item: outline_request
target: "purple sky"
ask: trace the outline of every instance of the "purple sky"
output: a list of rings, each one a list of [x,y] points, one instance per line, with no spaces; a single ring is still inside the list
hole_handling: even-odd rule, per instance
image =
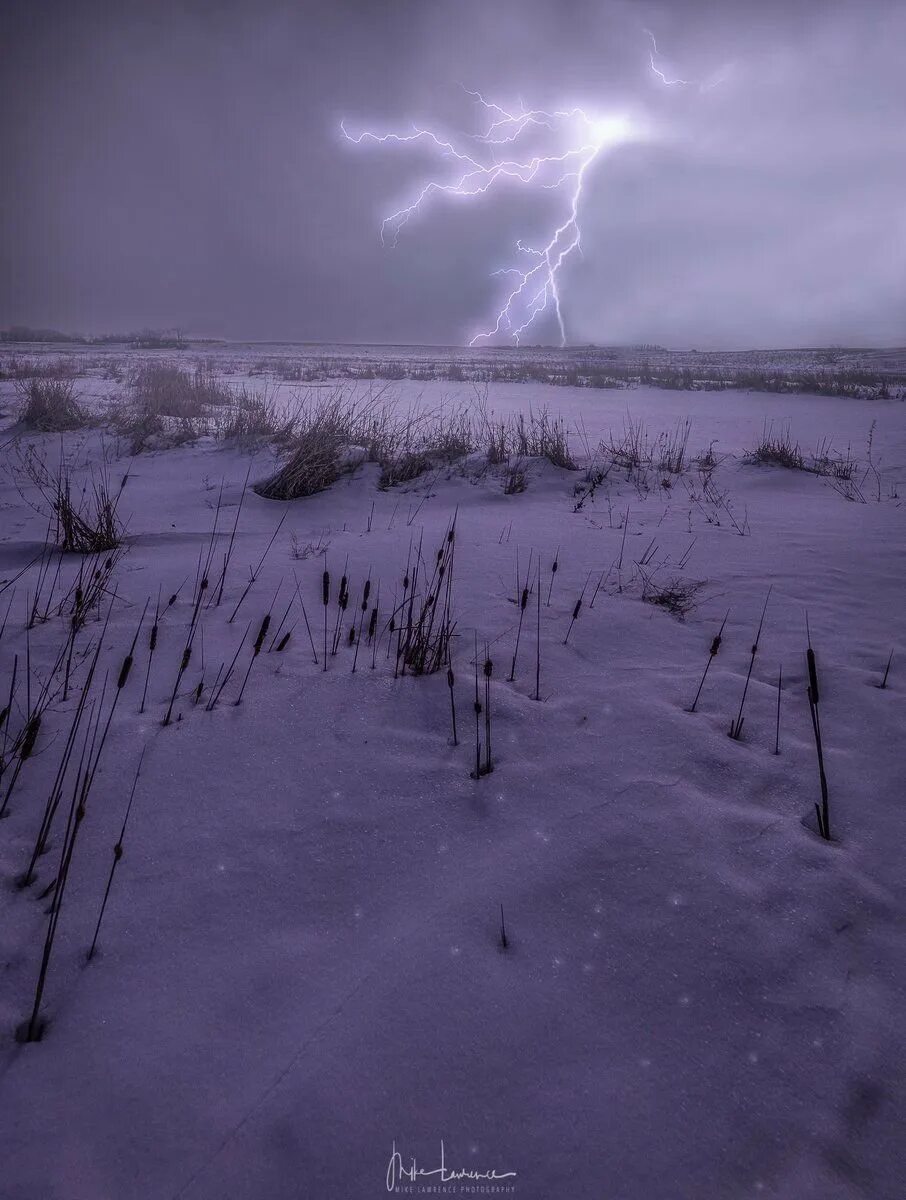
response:
[[[424,122],[446,132],[474,132],[476,113],[460,84],[511,105],[555,107],[578,103],[602,113],[629,110],[644,116],[654,136],[624,145],[592,164],[581,200],[582,253],[560,275],[564,321],[570,342],[652,341],[676,347],[906,343],[906,10],[902,3],[621,3],[446,0],[242,4],[226,2],[92,3],[7,0],[0,17],[4,67],[0,73],[0,326],[18,322],[91,332],[180,325],[192,334],[235,338],[458,343],[495,314],[503,283],[490,272],[511,262],[517,237],[533,241],[558,213],[555,195],[509,189],[478,202],[435,202],[403,230],[395,249],[380,245],[380,220],[444,165],[418,149],[349,145],[338,134],[339,118],[385,130]],[[650,69],[647,27],[656,33],[662,72],[694,83],[667,88]],[[525,340],[555,341],[557,329],[542,319]]]

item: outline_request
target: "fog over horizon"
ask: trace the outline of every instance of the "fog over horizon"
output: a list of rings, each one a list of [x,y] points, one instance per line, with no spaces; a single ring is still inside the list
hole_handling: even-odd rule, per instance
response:
[[[591,163],[580,200],[582,250],[564,265],[559,281],[564,324],[569,345],[645,343],[704,349],[906,344],[906,81],[900,61],[906,40],[906,7],[888,0],[859,3],[573,2],[430,2],[239,3],[234,0],[164,0],[157,4],[9,0],[0,16],[5,61],[0,76],[0,327],[18,324],[93,334],[179,326],[191,336],[244,340],[457,345],[493,323],[516,241],[537,244],[563,218],[562,195],[512,184],[472,198],[432,196],[400,231],[396,244],[381,244],[381,221],[433,179],[450,179],[449,164],[424,144],[352,144],[339,130],[411,133],[415,123],[462,147],[487,122],[467,88],[509,108],[582,109],[604,118],[627,112],[644,135],[628,137]],[[524,334],[524,344],[557,343],[557,325],[545,315]],[[653,71],[649,29],[658,39]]]

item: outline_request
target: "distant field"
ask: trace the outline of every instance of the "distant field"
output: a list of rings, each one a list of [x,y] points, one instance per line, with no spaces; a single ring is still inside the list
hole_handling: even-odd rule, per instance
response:
[[[0,354],[0,379],[27,375],[30,370],[53,364],[74,374],[113,377],[149,359],[201,363],[209,370],[229,375],[270,376],[281,382],[313,382],[336,379],[372,379],[467,382],[531,382],[562,386],[608,389],[642,385],[677,390],[719,390],[727,388],[781,393],[800,392],[822,395],[902,398],[906,393],[906,348],[880,349],[846,348],[728,351],[666,350],[659,347],[595,348],[475,348],[266,343],[195,343],[184,350],[138,350],[125,345],[81,346],[34,343],[7,343]]]

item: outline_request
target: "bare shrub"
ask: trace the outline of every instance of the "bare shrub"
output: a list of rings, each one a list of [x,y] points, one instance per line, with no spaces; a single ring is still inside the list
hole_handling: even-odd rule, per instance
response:
[[[32,378],[17,384],[17,392],[22,403],[19,419],[28,428],[44,432],[61,432],[82,427],[87,423],[87,417],[83,408],[76,396],[73,381],[57,378]]]

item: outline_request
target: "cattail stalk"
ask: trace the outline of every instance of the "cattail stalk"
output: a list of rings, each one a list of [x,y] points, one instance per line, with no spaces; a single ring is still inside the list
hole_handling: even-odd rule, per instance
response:
[[[233,672],[236,663],[250,631],[251,627],[251,622],[249,622],[238,645],[230,664],[218,688],[216,681],[212,689],[211,696],[206,707],[206,712],[211,712],[216,705],[222,692],[226,686]]]
[[[87,954],[86,962],[90,962],[94,956],[101,925],[109,897],[116,869],[123,855],[123,842],[133,802],[145,752],[143,747],[137,766],[119,838],[113,848],[113,859],[92,942]]]
[[[551,573],[548,596],[546,604],[549,607],[551,603],[552,590],[556,574],[559,568],[559,546],[558,546],[551,569]]]
[[[739,740],[744,720],[743,711],[752,672],[759,645],[768,603],[773,585],[769,585],[766,597],[755,639],[752,645],[750,660],[739,709],[736,719],[730,724],[729,736],[735,740]]]
[[[691,713],[695,713],[697,705],[699,699],[712,662],[719,650],[722,643],[723,632],[729,615],[729,608],[717,634],[712,641],[709,652],[709,656],[703,674],[693,701],[688,711]]]
[[[485,722],[485,762],[484,773],[489,774],[493,771],[491,752],[491,708],[490,704],[491,688],[491,681],[493,666],[492,661],[489,656],[488,648],[486,645],[486,655],[483,669],[485,680],[485,704],[484,708]]]
[[[894,652],[892,648],[886,665],[881,684],[875,685],[882,689],[886,689],[887,685],[887,682]]]

